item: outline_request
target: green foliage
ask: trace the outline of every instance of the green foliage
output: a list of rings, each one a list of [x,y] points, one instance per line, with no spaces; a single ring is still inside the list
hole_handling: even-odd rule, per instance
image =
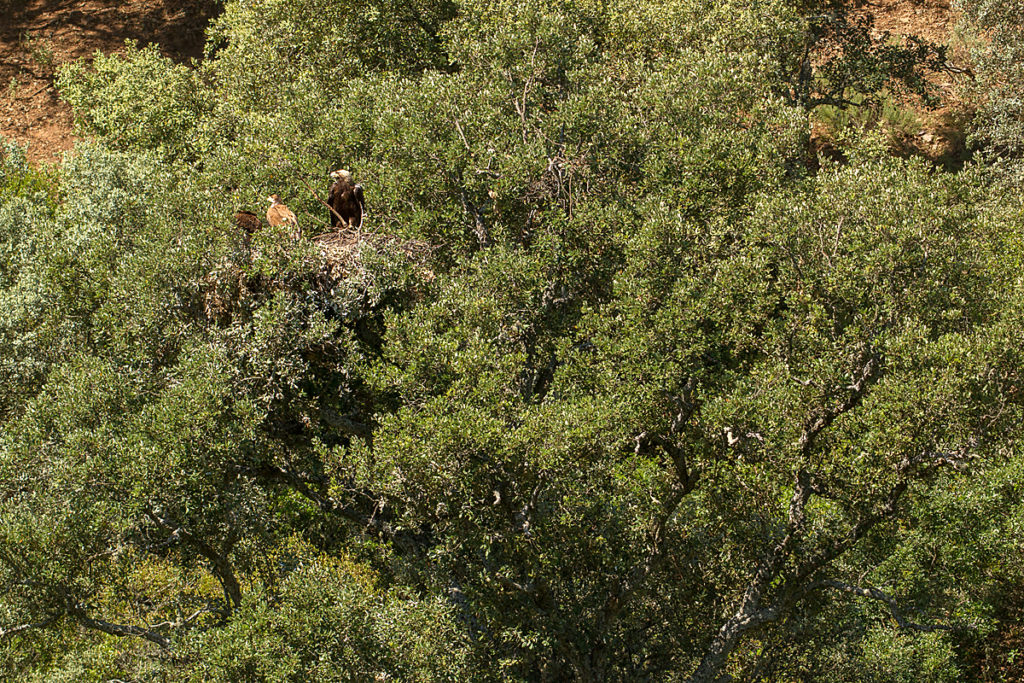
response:
[[[861,97],[856,96],[851,98],[852,104],[842,107],[827,105],[820,107],[815,113],[813,119],[824,127],[826,135],[839,144],[846,143],[859,144],[867,131],[878,129],[884,134],[894,149],[899,149],[907,139],[917,134],[921,127],[921,120],[912,108],[900,105],[892,98],[886,98],[879,104],[868,103]]]
[[[60,68],[57,85],[62,96],[77,110],[76,123],[82,133],[100,136],[116,149],[150,150],[166,155],[191,157],[196,151],[195,128],[211,104],[194,71],[161,56],[157,45],[152,44],[140,50],[133,42],[127,41],[124,56],[107,56],[98,52],[94,55],[91,69],[78,62]]]
[[[271,596],[254,596],[228,627],[200,635],[184,645],[196,664],[188,679],[198,681],[228,681],[249,680],[272,681],[358,681],[384,677],[397,680],[420,681],[457,681],[466,678],[465,643],[450,614],[450,609],[437,600],[413,601],[396,592],[380,591],[358,565],[306,551],[288,559],[296,565]]]
[[[889,157],[877,138],[851,125],[848,165],[805,168],[810,115],[857,118],[838,106],[926,90],[922,75],[945,57],[928,45],[881,43],[866,23],[830,3],[665,1],[335,4],[266,0],[226,3],[201,64],[175,67],[152,47],[64,69],[60,85],[90,141],[52,172],[33,171],[18,148],[6,148],[0,166],[0,672],[24,680],[717,680],[726,673],[740,680],[956,680],[971,669],[966,653],[992,627],[993,605],[1017,579],[1019,486],[1022,205],[975,166],[953,176]],[[327,214],[306,183],[323,197],[329,169],[351,168],[369,198],[363,236],[314,242]],[[271,227],[244,237],[230,217],[237,208],[261,210],[274,191],[298,213],[303,240]]]
[[[38,200],[41,193],[52,201],[52,179],[47,171],[33,167],[28,163],[24,150],[13,143],[4,140],[0,162],[0,198],[5,206],[19,198]]]
[[[972,89],[978,109],[974,122],[972,140],[1005,163],[1011,179],[1019,186],[1021,177],[1019,160],[1024,156],[1024,107],[1020,95],[1024,82],[1024,67],[1021,62],[1024,51],[1024,36],[1019,19],[1024,6],[1016,0],[961,0],[957,5],[966,18],[961,29],[968,45],[975,77]]]
[[[960,680],[962,675],[953,663],[953,653],[948,644],[933,634],[922,636],[912,643],[908,637],[888,629],[878,629],[869,634],[864,643],[862,666],[850,671],[849,675],[867,681],[882,681],[898,683],[909,683],[916,681],[950,682]]]
[[[912,35],[894,39],[875,30],[873,15],[841,0],[783,0],[767,4],[765,14],[772,17],[763,23],[764,55],[774,62],[776,70],[773,86],[788,101],[810,110],[823,105],[846,106],[859,97],[874,104],[882,102],[884,95],[916,96],[929,106],[935,106],[938,101],[935,87],[928,79],[929,74],[944,69],[947,47],[934,44]]]

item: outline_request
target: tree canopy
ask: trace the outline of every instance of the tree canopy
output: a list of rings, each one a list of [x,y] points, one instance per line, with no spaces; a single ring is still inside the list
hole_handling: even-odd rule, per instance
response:
[[[970,0],[962,21],[976,78],[963,93],[980,103],[971,125],[973,159],[955,172],[893,154],[878,129],[856,129],[838,161],[816,156],[812,132],[821,111],[935,104],[934,74],[952,68],[945,46],[878,33],[868,16],[836,1],[570,0],[313,3],[307,0],[228,0],[209,30],[205,59],[177,66],[151,46],[64,67],[58,82],[83,139],[58,167],[33,168],[14,144],[0,150],[0,673],[19,680],[301,681],[406,680],[953,681],[973,676],[1020,594],[1024,286],[1017,73],[996,71],[1024,46],[1011,2]],[[329,171],[344,167],[367,189],[364,228],[342,255],[307,237],[331,230],[324,205]],[[294,209],[306,239],[269,226],[248,238],[231,219],[237,209],[260,211],[272,192]]]

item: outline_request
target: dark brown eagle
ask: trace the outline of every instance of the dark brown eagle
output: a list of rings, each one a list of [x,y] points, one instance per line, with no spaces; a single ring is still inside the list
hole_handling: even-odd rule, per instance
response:
[[[258,216],[252,212],[244,210],[240,210],[234,214],[234,218],[238,227],[243,229],[247,236],[250,236],[261,229],[262,223]]]
[[[340,169],[329,174],[335,181],[330,188],[329,192],[328,203],[331,209],[330,216],[332,228],[342,227],[357,228],[361,226],[364,209],[363,186],[354,183],[350,171]]]
[[[284,226],[289,227],[291,236],[295,239],[301,238],[301,233],[298,228],[296,215],[286,206],[281,201],[279,195],[273,194],[267,197],[271,204],[267,212],[267,220],[271,226]]]

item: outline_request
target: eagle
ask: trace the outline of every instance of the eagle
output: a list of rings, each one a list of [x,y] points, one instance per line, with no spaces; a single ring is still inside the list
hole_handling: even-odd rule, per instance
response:
[[[335,181],[330,188],[328,202],[331,210],[330,217],[332,228],[345,227],[358,229],[361,225],[364,212],[364,205],[363,186],[354,183],[350,171],[343,169],[332,172],[330,176]]]
[[[234,214],[234,218],[238,227],[242,228],[248,237],[261,229],[262,225],[261,221],[255,213],[245,210],[239,210]]]
[[[267,198],[271,205],[268,209],[267,214],[267,220],[271,226],[291,226],[290,233],[293,239],[297,239],[302,236],[298,227],[296,215],[286,206],[281,201],[279,195],[273,194]]]

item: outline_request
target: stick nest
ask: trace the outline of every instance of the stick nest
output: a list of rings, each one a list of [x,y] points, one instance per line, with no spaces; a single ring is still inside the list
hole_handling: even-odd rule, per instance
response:
[[[390,251],[401,253],[411,262],[425,268],[426,264],[436,248],[424,241],[416,240],[402,240],[394,236],[360,231],[356,229],[345,229],[340,231],[322,234],[311,239],[319,247],[324,260],[324,269],[332,278],[347,278],[359,273],[363,269],[361,262],[366,248],[379,252]]]

